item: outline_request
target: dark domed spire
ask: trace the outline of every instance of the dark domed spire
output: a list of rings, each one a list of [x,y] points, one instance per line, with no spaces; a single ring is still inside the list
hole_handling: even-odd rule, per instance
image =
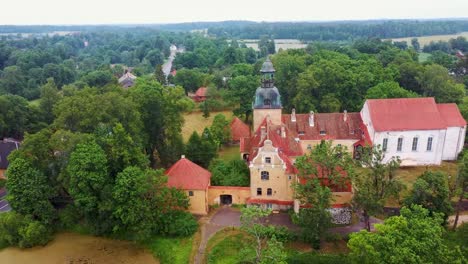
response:
[[[275,71],[275,70],[271,61],[269,57],[267,57],[267,58],[263,64],[262,63],[262,67],[260,71],[262,73],[274,73]]]

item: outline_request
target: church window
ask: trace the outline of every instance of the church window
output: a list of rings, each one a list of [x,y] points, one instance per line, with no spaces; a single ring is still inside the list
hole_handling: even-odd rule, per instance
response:
[[[399,139],[398,137],[397,146],[397,151],[402,151],[403,138],[401,136]]]
[[[267,171],[262,171],[261,174],[261,179],[264,180],[269,180],[269,172]]]
[[[429,137],[427,143],[427,151],[432,151],[432,147],[433,137]]]
[[[414,137],[413,139],[412,146],[412,151],[417,151],[418,143],[418,137]]]
[[[388,143],[388,138],[384,138],[383,141],[382,147],[382,151],[386,152],[387,151]]]

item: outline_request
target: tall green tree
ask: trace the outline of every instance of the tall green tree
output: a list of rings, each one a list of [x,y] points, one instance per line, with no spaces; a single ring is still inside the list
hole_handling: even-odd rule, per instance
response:
[[[51,202],[51,198],[55,196],[55,191],[51,186],[47,176],[33,166],[30,161],[22,158],[14,158],[10,163],[7,171],[8,179],[6,186],[9,192],[7,198],[8,201],[14,211],[26,216],[32,217],[32,219],[37,220],[46,225],[51,225],[56,217],[56,211]]]
[[[417,97],[418,95],[414,92],[409,91],[401,87],[400,86],[397,82],[392,81],[390,82],[383,82],[367,90],[366,97],[366,99],[375,99],[398,98],[406,98]]]
[[[423,96],[435,96],[437,103],[458,103],[462,102],[464,96],[466,92],[463,84],[456,83],[449,74],[448,70],[442,66],[435,64],[429,64],[431,65],[426,65],[424,71],[417,80],[418,80],[423,90]]]
[[[295,196],[305,208],[300,209],[298,216],[298,222],[303,230],[304,239],[313,245],[314,248],[320,248],[320,239],[324,237],[331,223],[331,216],[327,209],[331,208],[332,192],[328,186],[334,185],[340,187],[345,186],[354,174],[354,168],[351,156],[344,147],[339,145],[333,146],[331,141],[322,141],[307,154],[296,159],[296,166],[299,171],[298,176],[300,179],[298,183],[294,185]]]
[[[157,66],[156,64],[155,74],[154,72],[155,78],[160,84],[165,85],[167,81],[166,82],[166,77],[163,71],[162,64],[158,64]]]
[[[370,216],[382,213],[385,203],[389,197],[393,197],[398,198],[399,193],[403,187],[402,183],[396,178],[396,172],[399,167],[400,160],[393,158],[386,162],[384,162],[385,154],[379,145],[376,147],[368,146],[361,149],[359,162],[363,169],[363,173],[356,173],[353,179],[354,193],[352,203],[355,208],[362,210],[366,228],[370,232]]]
[[[223,145],[228,143],[231,139],[231,133],[230,124],[229,122],[223,114],[217,114],[214,118],[212,124],[210,128],[210,130],[214,139],[219,145]]]
[[[448,179],[447,175],[441,172],[426,171],[416,180],[410,193],[404,200],[404,204],[408,206],[412,204],[418,204],[429,210],[430,214],[442,213],[445,221],[446,221],[453,210],[450,200],[449,194]]]
[[[213,138],[211,133],[209,129],[205,128],[201,136],[196,132],[194,131],[189,140],[186,147],[187,158],[201,166],[207,169],[212,159],[217,158],[217,145]]]
[[[456,208],[456,215],[454,221],[453,229],[455,229],[457,226],[461,209],[461,207],[463,200],[467,198],[468,188],[468,155],[464,154],[462,159],[458,162],[458,170],[456,182],[456,192],[459,196],[458,202]]]
[[[441,214],[436,213],[431,217],[428,210],[418,205],[401,208],[400,216],[391,217],[385,220],[384,224],[375,224],[376,232],[361,231],[357,233],[352,234],[348,244],[351,251],[349,255],[353,263],[463,263],[466,261],[462,255],[459,247],[449,248],[444,242],[443,237],[445,230],[441,225],[443,221]]]
[[[69,179],[67,189],[73,199],[74,204],[80,209],[84,216],[87,224],[93,227],[96,234],[103,234],[109,232],[112,224],[109,218],[111,214],[112,204],[111,200],[112,190],[112,180],[108,173],[108,165],[106,155],[103,149],[96,143],[91,141],[83,144],[78,144],[76,148],[71,154],[67,168],[66,168]]]
[[[54,79],[48,79],[46,84],[41,87],[41,94],[40,101],[39,105],[45,121],[47,124],[51,124],[53,122],[54,118],[54,114],[53,109],[56,103],[60,100],[61,96],[59,95],[57,87],[55,84]]]

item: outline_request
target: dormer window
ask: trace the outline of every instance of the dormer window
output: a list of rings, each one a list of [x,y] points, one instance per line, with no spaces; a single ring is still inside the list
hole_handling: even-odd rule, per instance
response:
[[[304,131],[300,131],[297,133],[301,136],[305,135],[305,132]]]
[[[270,106],[271,104],[271,100],[269,99],[264,99],[264,105],[266,106]]]
[[[320,135],[324,136],[325,134],[326,136],[326,131],[324,130],[320,130]]]
[[[265,157],[265,163],[270,164],[271,164],[271,157]]]

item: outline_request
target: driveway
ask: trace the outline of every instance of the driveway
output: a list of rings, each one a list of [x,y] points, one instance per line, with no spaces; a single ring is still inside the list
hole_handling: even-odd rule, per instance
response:
[[[0,190],[0,213],[10,211],[11,209],[10,205],[8,203],[5,198],[7,194],[6,190],[7,189],[3,188],[1,189]]]

